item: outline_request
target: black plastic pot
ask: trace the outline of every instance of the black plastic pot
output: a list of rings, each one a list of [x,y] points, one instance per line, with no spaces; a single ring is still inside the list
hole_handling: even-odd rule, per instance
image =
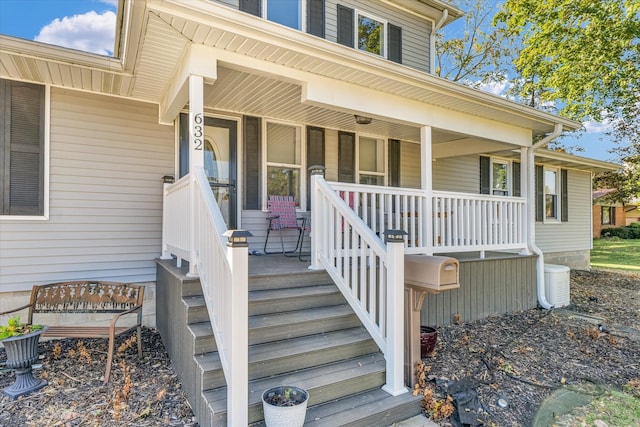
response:
[[[2,341],[6,351],[7,357],[6,367],[15,370],[16,378],[15,383],[3,389],[3,393],[14,399],[18,397],[32,392],[44,387],[48,382],[35,378],[32,373],[32,366],[38,359],[38,346],[40,335],[47,329],[46,325],[42,330],[38,330],[24,335],[7,338]]]
[[[434,328],[426,326],[421,326],[420,331],[421,354],[421,358],[424,358],[431,354],[435,348],[437,340],[437,332]]]

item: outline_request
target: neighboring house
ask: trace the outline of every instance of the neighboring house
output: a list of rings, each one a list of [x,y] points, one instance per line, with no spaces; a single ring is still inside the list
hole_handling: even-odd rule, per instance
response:
[[[439,0],[285,0],[275,1],[133,0],[120,3],[115,59],[0,35],[0,91],[2,123],[0,159],[0,310],[25,301],[32,284],[78,279],[100,279],[147,284],[147,324],[158,324],[200,422],[242,425],[261,416],[250,393],[247,416],[247,380],[274,375],[267,362],[247,370],[247,357],[252,361],[256,336],[247,337],[247,250],[224,246],[221,234],[228,228],[249,230],[249,249],[261,251],[266,232],[268,194],[292,194],[301,214],[311,218],[311,269],[328,271],[385,358],[384,389],[398,398],[405,391],[397,375],[402,363],[402,254],[446,254],[460,259],[460,288],[428,297],[421,312],[423,324],[449,324],[456,313],[466,320],[541,305],[548,309],[542,271],[546,261],[588,269],[591,243],[590,197],[592,173],[618,168],[613,164],[545,150],[544,145],[581,124],[433,76],[434,33],[463,13]],[[198,334],[196,344],[180,341],[192,333],[179,332],[179,314],[191,303],[168,303],[176,289],[191,289],[194,276],[200,279],[202,311],[212,319],[207,340]],[[181,350],[190,345],[214,359],[229,387],[210,394],[212,378],[198,371],[192,382],[184,372],[203,361]],[[399,255],[379,239],[387,229],[402,229],[409,234]],[[343,396],[316,392],[317,404],[359,393],[337,385]],[[324,166],[324,178],[307,171],[312,164]],[[225,408],[213,410],[214,393]],[[153,309],[154,288],[158,293],[158,309]],[[162,184],[165,176],[174,176],[177,182]]]
[[[619,227],[627,225],[627,210],[633,211],[634,207],[626,206],[620,202],[615,202],[608,200],[606,196],[616,189],[602,189],[592,191],[592,200],[593,238],[597,238],[601,237],[602,230]]]

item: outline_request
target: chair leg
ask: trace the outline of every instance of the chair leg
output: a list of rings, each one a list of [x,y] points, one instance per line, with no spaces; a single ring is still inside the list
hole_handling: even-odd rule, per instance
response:
[[[142,352],[141,333],[141,326],[138,326],[137,329],[137,337],[138,353],[138,357],[141,358],[143,357]]]
[[[114,331],[110,331],[109,344],[107,363],[104,381],[103,384],[106,385],[109,381],[113,358],[115,336]]]

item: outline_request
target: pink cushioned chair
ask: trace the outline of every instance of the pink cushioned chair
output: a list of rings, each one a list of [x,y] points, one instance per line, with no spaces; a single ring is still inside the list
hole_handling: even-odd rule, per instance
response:
[[[264,253],[270,254],[279,252],[267,252],[268,239],[271,231],[279,231],[282,251],[282,254],[286,256],[296,256],[291,254],[298,252],[298,256],[302,261],[301,254],[305,230],[309,231],[306,218],[296,216],[296,211],[295,202],[292,196],[285,196],[269,195],[268,204],[268,208],[270,216],[266,218],[269,222],[264,247]],[[296,230],[298,234],[296,245],[292,250],[285,250],[283,234],[283,230]]]

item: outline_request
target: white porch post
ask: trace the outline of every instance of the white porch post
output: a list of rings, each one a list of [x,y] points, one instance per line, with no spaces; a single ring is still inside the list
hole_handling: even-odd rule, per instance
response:
[[[382,389],[395,397],[408,391],[404,385],[404,238],[407,233],[402,230],[385,230],[385,240],[387,248],[386,304],[386,342],[387,348],[385,353],[386,363],[386,383]]]
[[[319,249],[320,240],[325,238],[325,228],[326,224],[324,219],[321,214],[321,202],[319,196],[318,183],[320,179],[324,179],[324,166],[314,165],[309,167],[311,171],[311,246],[310,265],[307,269],[314,270],[322,270],[323,268],[320,263],[319,258],[320,254]]]
[[[230,374],[227,380],[227,426],[248,426],[248,288],[248,249],[247,236],[251,234],[241,230],[235,230],[224,233],[230,237],[227,246],[227,255],[232,273],[231,295],[232,317],[229,334],[233,337],[230,341],[228,360],[232,361]],[[235,235],[240,235],[239,243],[234,240]]]
[[[425,240],[424,244],[428,255],[433,255],[433,198],[432,175],[433,171],[432,158],[432,141],[431,126],[423,126],[420,130],[421,162],[421,187],[425,195],[425,206],[423,206],[424,217],[423,222]]]
[[[195,250],[197,237],[195,227],[195,191],[198,189],[194,172],[196,168],[202,168],[204,161],[203,149],[204,141],[204,126],[203,103],[204,80],[202,76],[194,75],[189,75],[189,169],[191,194],[190,201],[190,222],[189,226],[191,247],[190,248],[190,259],[188,276],[198,276],[197,261],[197,254]]]

